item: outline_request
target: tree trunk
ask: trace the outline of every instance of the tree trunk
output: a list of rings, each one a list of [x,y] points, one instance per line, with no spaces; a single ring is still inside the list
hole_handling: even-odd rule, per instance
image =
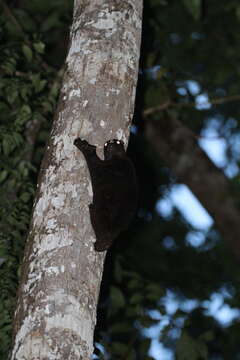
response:
[[[138,68],[141,28],[142,0],[129,0],[123,1],[75,0],[73,22],[71,31],[69,52],[66,61],[66,68],[58,107],[48,145],[46,149],[38,182],[38,188],[29,235],[26,246],[14,325],[14,340],[11,359],[90,359],[93,351],[93,336],[96,319],[96,310],[105,254],[96,252],[93,246],[95,236],[91,226],[88,207],[92,197],[91,183],[85,160],[79,150],[74,147],[73,142],[76,137],[87,139],[92,144],[97,145],[101,157],[104,142],[113,138],[122,139],[126,145],[133,111]]]
[[[172,170],[179,180],[188,186],[213,218],[215,221],[216,225],[223,237],[229,244],[238,260],[240,260],[240,227],[239,225],[240,213],[236,203],[231,193],[229,181],[222,171],[215,166],[198,144],[195,136],[193,132],[182,124],[179,120],[169,116],[158,121],[147,120],[146,125],[146,135],[160,156]]]

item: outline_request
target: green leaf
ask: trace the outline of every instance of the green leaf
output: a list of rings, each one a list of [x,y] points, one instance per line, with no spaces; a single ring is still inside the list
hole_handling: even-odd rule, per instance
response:
[[[7,156],[10,154],[14,147],[12,143],[11,138],[8,136],[4,137],[4,138],[2,142],[2,146],[4,155],[8,155]]]
[[[128,349],[128,345],[127,345],[123,343],[117,342],[113,342],[111,346],[111,348],[112,352],[116,355],[123,355],[127,353]]]
[[[31,110],[30,106],[29,106],[25,104],[26,105],[23,105],[21,109],[21,113],[26,115],[30,115],[32,111]]]
[[[37,23],[34,17],[33,17],[26,11],[19,7],[17,9],[15,6],[14,12],[20,22],[23,29],[27,31],[32,33],[36,31],[37,29]]]
[[[138,303],[137,305],[132,305],[131,307],[127,307],[126,311],[126,315],[129,317],[135,317],[133,318],[139,317],[142,313],[142,305],[141,307]]]
[[[200,338],[205,341],[210,341],[214,340],[214,336],[215,336],[213,331],[211,330],[206,331],[205,333],[201,334]]]
[[[28,193],[24,192],[26,193],[21,194],[20,199],[25,203],[26,203],[30,200],[31,196],[31,195],[32,194]]]
[[[4,181],[6,178],[8,174],[9,173],[5,170],[4,170],[0,172],[0,183],[4,182]]]
[[[29,86],[25,86],[21,88],[20,91],[21,96],[23,99],[23,100],[27,102],[28,100],[29,95],[31,95],[32,89],[31,91]]]
[[[28,45],[24,44],[22,47],[22,50],[25,56],[29,63],[30,62],[31,62],[33,55],[32,51],[30,47]]]
[[[23,142],[23,138],[19,133],[15,132],[14,133],[13,131],[12,136],[17,146],[21,145]]]
[[[33,85],[35,89],[35,93],[36,91],[37,93],[41,91],[45,86],[47,82],[46,80],[42,79],[41,79],[39,74],[35,75],[31,75],[33,76],[31,77]]]
[[[142,288],[142,283],[141,279],[137,273],[133,272],[126,272],[125,270],[125,274],[130,277],[130,279],[127,284],[127,285],[129,289],[137,289]]]
[[[34,43],[33,46],[36,52],[40,54],[43,54],[45,50],[45,44],[41,42],[36,42],[38,43]]]
[[[123,294],[119,288],[115,287],[111,287],[110,294],[111,301],[113,306],[117,308],[121,308],[125,306],[125,299]]]
[[[13,104],[16,100],[18,96],[18,89],[16,88],[10,87],[12,88],[8,88],[7,91],[7,99],[10,104]]]
[[[42,23],[41,27],[41,31],[46,32],[44,31],[48,31],[53,28],[59,25],[60,25],[59,17],[59,13],[55,12],[54,12],[48,16]]]
[[[130,301],[130,304],[139,304],[141,303],[143,299],[143,295],[139,293],[136,293],[132,295],[129,301]]]
[[[238,5],[237,4],[236,8],[235,12],[236,10],[236,16],[239,22],[240,20],[240,6]]]
[[[13,74],[16,70],[16,59],[12,57],[13,58],[7,59],[9,60],[4,63],[3,63],[1,67],[2,67],[2,68],[7,74],[12,75],[13,75]]]
[[[50,91],[49,95],[54,99],[56,99],[59,93],[59,82],[55,81],[52,86],[50,90]]]
[[[157,284],[153,283],[151,283],[147,285],[146,290],[146,298],[150,300],[155,301],[159,300],[161,297],[165,295],[165,291],[162,287]]]
[[[141,354],[146,355],[148,353],[151,343],[151,339],[146,338],[142,340],[140,346],[140,348]]]
[[[42,104],[42,108],[43,106],[44,111],[51,112],[53,108],[52,104],[51,103],[47,101],[43,101]]]
[[[208,360],[208,354],[207,347],[205,343],[199,339],[200,340],[195,340],[184,331],[183,332],[180,338],[177,343],[176,349],[177,359],[180,360],[199,360],[199,358]]]
[[[120,323],[122,322],[118,322],[109,327],[109,332],[112,333],[127,333],[132,331],[132,327],[128,322]]]
[[[183,2],[185,6],[190,13],[194,18],[195,20],[199,20],[201,16],[201,1],[203,0],[183,0]]]
[[[135,360],[136,358],[136,354],[134,349],[132,348],[128,349],[127,352],[126,357],[124,354],[124,358],[127,360]]]

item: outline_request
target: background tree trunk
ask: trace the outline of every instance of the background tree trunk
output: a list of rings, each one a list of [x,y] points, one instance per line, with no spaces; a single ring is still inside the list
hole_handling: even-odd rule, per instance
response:
[[[90,359],[93,349],[93,335],[96,318],[96,309],[105,254],[95,252],[93,245],[95,238],[90,222],[88,205],[91,201],[92,193],[90,178],[84,158],[73,145],[74,139],[79,136],[98,146],[100,157],[104,141],[117,137],[127,142],[134,105],[135,91],[137,79],[141,29],[142,0],[137,0],[100,2],[96,0],[86,1],[75,0],[73,22],[71,31],[69,52],[66,61],[66,69],[57,112],[39,176],[38,187],[30,231],[26,247],[14,327],[14,341],[11,359]]]
[[[177,119],[168,116],[160,121],[147,121],[146,132],[149,140],[161,157],[173,171],[180,181],[187,185],[199,200],[213,218],[219,230],[232,249],[239,261],[240,259],[240,248],[239,243],[240,233],[239,220],[240,216],[237,204],[232,195],[230,190],[229,181],[222,171],[216,167],[203,150],[199,147],[196,137],[192,131],[186,127]]]

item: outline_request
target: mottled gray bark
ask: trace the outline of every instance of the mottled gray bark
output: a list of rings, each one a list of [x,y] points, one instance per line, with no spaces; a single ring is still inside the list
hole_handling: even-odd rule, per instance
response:
[[[153,145],[160,156],[172,170],[179,180],[188,186],[191,190],[214,219],[217,227],[225,240],[229,243],[239,260],[240,258],[240,212],[232,196],[229,186],[229,181],[221,170],[214,165],[202,149],[198,145],[196,137],[192,131],[186,127],[177,119],[167,117],[158,121],[153,121],[147,120],[146,129],[146,133],[149,140]]]
[[[73,22],[71,31],[69,52],[66,61],[66,69],[58,108],[42,165],[30,231],[26,247],[14,326],[14,341],[11,359],[54,359],[90,359],[93,351],[93,335],[96,318],[96,310],[105,254],[95,252],[93,245],[95,238],[90,222],[88,204],[91,203],[92,193],[90,178],[85,161],[81,153],[72,144],[76,137],[86,138],[90,143],[97,145],[100,156],[104,142],[112,138],[120,138],[127,144],[130,123],[132,118],[138,69],[141,27],[142,1],[138,0],[80,0],[75,0]]]

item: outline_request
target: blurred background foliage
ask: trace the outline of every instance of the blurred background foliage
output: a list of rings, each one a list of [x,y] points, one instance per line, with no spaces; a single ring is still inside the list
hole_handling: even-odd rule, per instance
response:
[[[171,199],[177,180],[165,160],[160,158],[145,136],[145,127],[148,120],[143,114],[144,110],[162,105],[163,111],[153,111],[149,118],[160,120],[168,112],[177,116],[182,123],[193,131],[200,143],[209,137],[214,147],[214,141],[221,140],[223,154],[221,164],[222,171],[228,176],[232,192],[237,200],[240,194],[239,174],[240,116],[240,64],[240,2],[235,0],[225,2],[196,0],[147,0],[144,8],[142,46],[136,108],[128,152],[136,166],[139,182],[139,211],[129,231],[121,235],[107,255],[98,312],[98,320],[95,335],[96,346],[95,359],[159,359],[163,360],[240,359],[239,339],[240,335],[239,311],[240,291],[240,269],[214,225],[198,229]],[[0,359],[5,360],[10,346],[11,325],[24,244],[27,234],[36,185],[45,143],[48,137],[60,87],[72,15],[72,2],[61,0],[46,1],[2,0],[0,4],[0,181]]]

